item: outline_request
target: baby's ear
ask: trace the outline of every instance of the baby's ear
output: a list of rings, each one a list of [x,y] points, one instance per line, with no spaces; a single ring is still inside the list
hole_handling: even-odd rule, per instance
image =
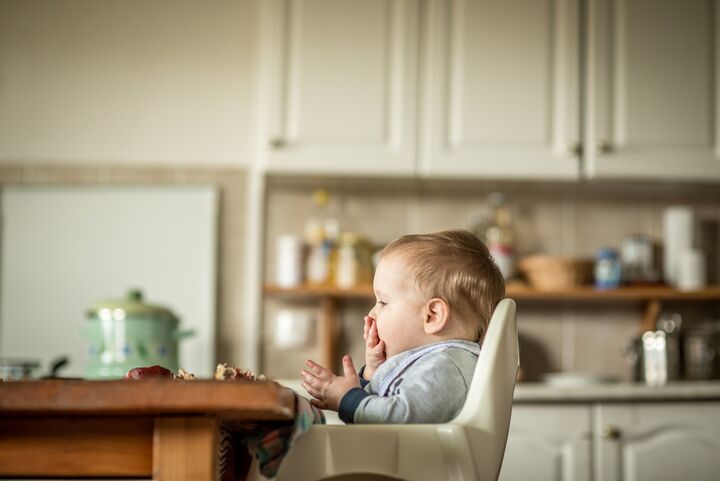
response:
[[[434,298],[427,302],[425,309],[424,329],[425,333],[431,335],[438,334],[446,327],[449,317],[449,305],[442,299],[438,298]]]

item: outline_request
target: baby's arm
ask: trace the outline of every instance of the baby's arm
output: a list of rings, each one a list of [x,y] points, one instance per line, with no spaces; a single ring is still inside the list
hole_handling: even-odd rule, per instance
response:
[[[301,371],[302,385],[315,399],[311,400],[312,405],[321,409],[329,409],[337,411],[341,400],[348,392],[354,388],[360,389],[360,381],[355,370],[352,360],[349,356],[343,356],[343,363],[344,376],[337,376],[327,369],[312,361],[308,360],[306,364],[309,369]]]
[[[377,368],[386,360],[385,347],[384,342],[379,339],[376,320],[372,317],[364,316],[364,338],[366,343],[365,358],[365,366],[362,373],[364,380],[369,381]]]
[[[344,395],[339,404],[339,416],[345,423],[441,423],[448,422],[456,416],[464,404],[467,393],[467,387],[458,366],[443,353],[436,353],[420,360],[408,370],[405,376],[394,392],[387,396],[370,394],[360,389],[351,389]]]

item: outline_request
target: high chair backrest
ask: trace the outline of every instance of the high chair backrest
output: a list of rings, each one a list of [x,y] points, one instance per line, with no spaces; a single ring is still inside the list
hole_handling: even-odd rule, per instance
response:
[[[480,479],[496,479],[502,462],[508,433],[515,382],[519,365],[519,354],[516,315],[516,303],[511,299],[503,299],[496,307],[483,340],[481,350],[466,401],[460,413],[451,423],[465,425],[475,461],[477,472],[481,474]]]

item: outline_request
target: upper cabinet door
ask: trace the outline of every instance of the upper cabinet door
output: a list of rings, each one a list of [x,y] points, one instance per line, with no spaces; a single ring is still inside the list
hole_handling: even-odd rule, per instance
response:
[[[718,71],[720,51],[717,47],[720,9],[717,1],[637,0],[590,1],[588,68],[588,123],[586,173],[591,177],[702,179],[720,179],[720,124],[718,103],[720,82]]]
[[[427,35],[424,52],[421,123],[421,173],[431,176],[452,176],[550,178],[577,178],[579,174],[579,21],[578,0],[430,0],[423,27]]]
[[[266,161],[268,170],[278,172],[355,174],[415,174],[415,156],[418,12],[417,0],[263,0],[262,81],[265,132],[262,137],[261,155]]]

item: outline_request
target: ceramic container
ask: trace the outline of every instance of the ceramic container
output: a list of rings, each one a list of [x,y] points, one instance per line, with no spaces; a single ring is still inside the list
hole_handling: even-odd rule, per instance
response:
[[[87,342],[88,361],[86,365],[85,376],[89,379],[113,379],[122,378],[126,372],[133,368],[143,366],[160,365],[172,371],[178,371],[178,344],[181,339],[195,334],[192,330],[180,330],[178,318],[167,308],[145,303],[141,292],[137,290],[129,291],[126,299],[100,301],[87,310],[87,323],[83,331],[83,335]]]

